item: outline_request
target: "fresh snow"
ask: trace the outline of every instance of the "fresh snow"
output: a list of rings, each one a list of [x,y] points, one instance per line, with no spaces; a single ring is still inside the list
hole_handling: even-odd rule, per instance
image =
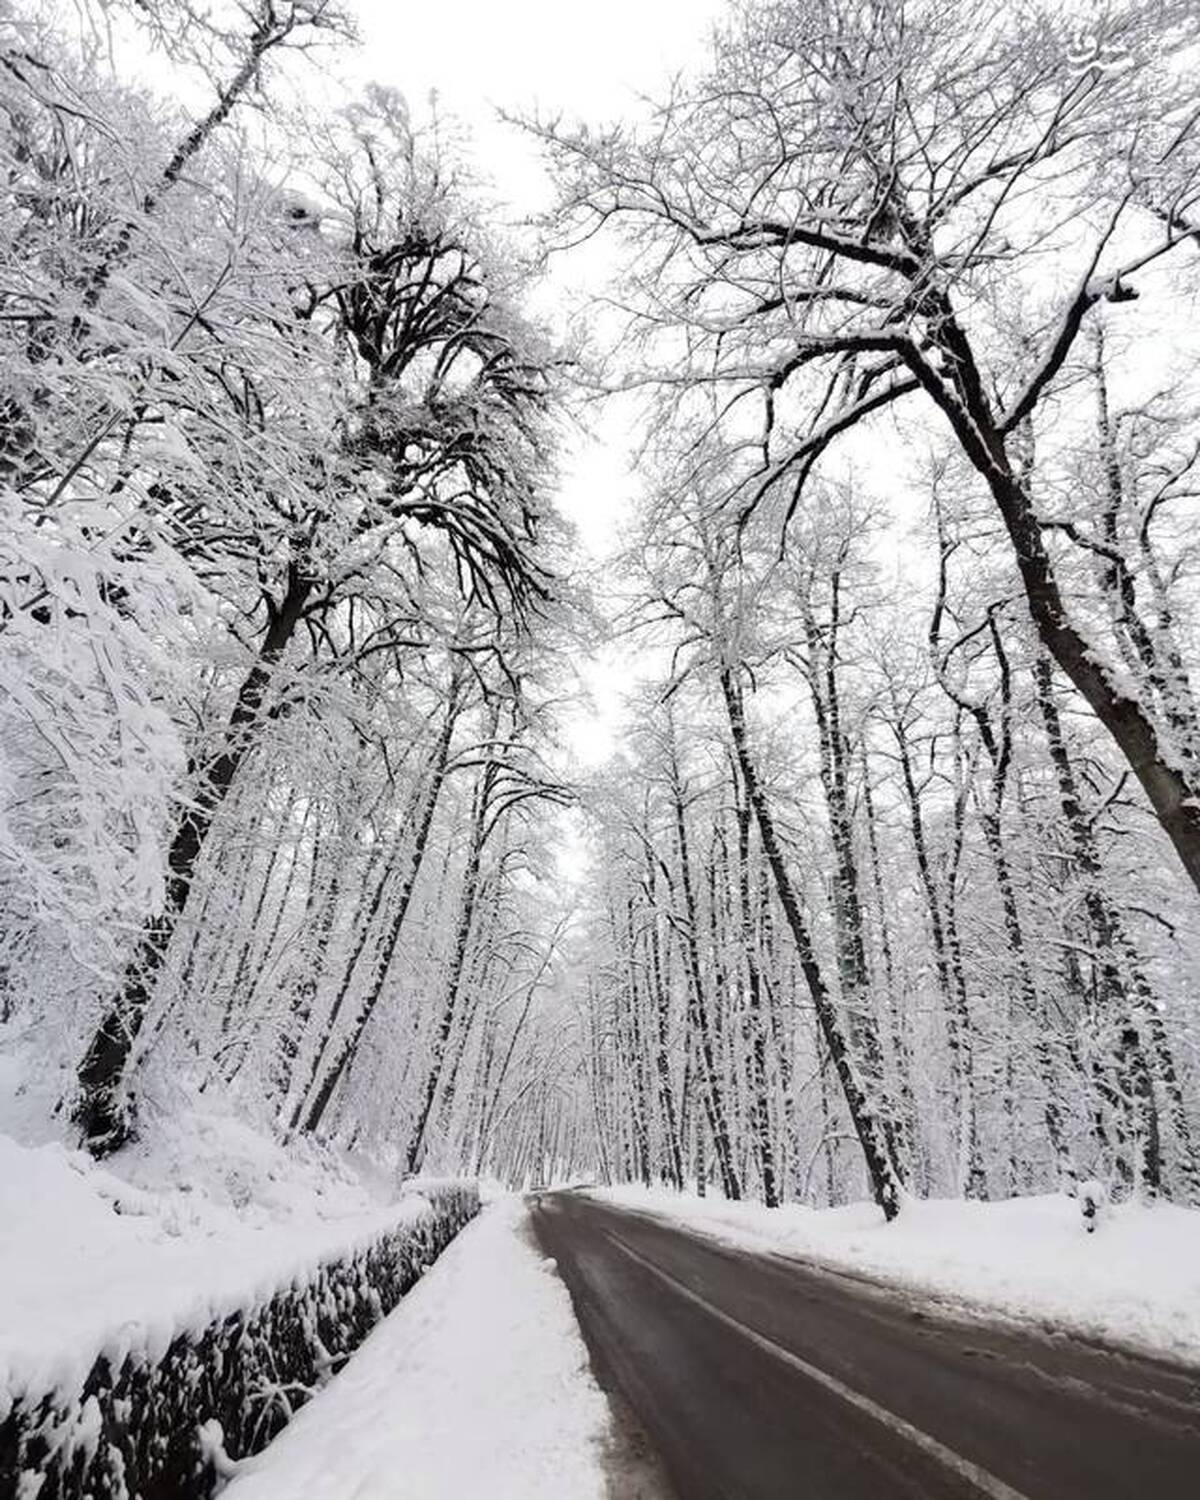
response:
[[[602,1456],[610,1428],[607,1400],[594,1381],[565,1286],[536,1248],[522,1201],[507,1197],[488,1205],[342,1369],[260,1456],[245,1461],[223,1500],[456,1500],[485,1493],[491,1500],[600,1500],[606,1493]]]
[[[633,1186],[594,1190],[595,1195],[616,1204],[658,1214],[742,1248],[793,1255],[830,1268],[880,1278],[948,1306],[949,1310],[1039,1325],[1189,1363],[1200,1363],[1200,1212],[1167,1204],[1103,1206],[1094,1233],[1088,1234],[1078,1201],[1065,1195],[1042,1195],[988,1202],[953,1200],[907,1200],[898,1219],[889,1226],[876,1206],[862,1203],[827,1210],[790,1205],[780,1208]]]
[[[322,1219],[311,1209],[268,1227],[234,1223],[180,1226],[177,1205],[86,1165],[79,1155],[53,1145],[29,1149],[0,1136],[0,1273],[5,1289],[4,1317],[0,1323],[0,1419],[11,1396],[77,1387],[98,1354],[105,1351],[116,1363],[135,1348],[154,1358],[183,1330],[199,1331],[220,1316],[268,1298],[297,1279],[307,1279],[323,1263],[370,1242],[398,1224],[419,1217],[429,1204],[417,1193],[396,1204],[337,1219]]]
[[[309,1146],[284,1149],[219,1106],[180,1093],[178,1113],[157,1115],[149,1144],[130,1147],[102,1165],[65,1143],[65,1126],[53,1120],[37,1079],[11,1054],[0,1057],[0,1286],[4,1287],[0,1332],[0,1420],[19,1394],[75,1389],[101,1351],[117,1361],[136,1348],[154,1357],[182,1330],[199,1331],[215,1318],[260,1300],[425,1210],[428,1202],[415,1191],[400,1195],[396,1178],[362,1158],[353,1161]]]

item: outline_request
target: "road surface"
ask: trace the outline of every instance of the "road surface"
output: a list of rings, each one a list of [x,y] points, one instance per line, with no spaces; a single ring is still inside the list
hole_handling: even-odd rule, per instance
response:
[[[535,1199],[532,1219],[544,1251],[554,1258],[572,1296],[600,1380],[625,1398],[656,1446],[680,1500],[975,1500],[1200,1500],[1200,1373],[1109,1353],[1074,1340],[947,1320],[906,1296],[777,1255],[740,1252],[642,1215],[572,1193],[553,1193]]]

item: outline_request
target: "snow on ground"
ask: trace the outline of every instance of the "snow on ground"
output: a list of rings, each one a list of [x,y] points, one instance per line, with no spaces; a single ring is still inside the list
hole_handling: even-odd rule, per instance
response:
[[[0,1136],[0,1282],[4,1287],[4,1312],[0,1324],[0,1418],[5,1410],[6,1396],[76,1386],[100,1351],[118,1361],[134,1347],[157,1356],[182,1329],[199,1331],[215,1319],[314,1273],[321,1263],[370,1242],[405,1219],[418,1217],[428,1203],[416,1193],[398,1204],[331,1219],[299,1207],[285,1219],[268,1225],[243,1222],[211,1211],[200,1219],[182,1191],[157,1194],[139,1190],[58,1144],[28,1149]]]
[[[1104,1209],[1094,1234],[1086,1234],[1077,1200],[1063,1195],[1032,1196],[986,1203],[951,1200],[910,1200],[891,1226],[872,1203],[820,1210],[793,1205],[778,1209],[633,1186],[593,1190],[607,1201],[660,1215],[743,1248],[794,1255],[833,1268],[882,1278],[961,1310],[1042,1325],[1192,1363],[1200,1363],[1200,1211],[1162,1204],[1149,1207],[1131,1203]]]
[[[51,1115],[54,1090],[46,1091],[13,1055],[0,1056],[0,1316],[0,1419],[13,1395],[75,1386],[102,1350],[117,1359],[134,1347],[159,1354],[179,1330],[196,1330],[249,1301],[265,1299],[288,1283],[424,1211],[428,1201],[413,1191],[400,1200],[396,1178],[366,1162],[303,1146],[286,1151],[229,1112],[229,1104],[180,1092],[173,1111],[156,1113],[144,1141],[100,1165],[67,1143],[67,1127]]]
[[[492,1203],[466,1228],[394,1312],[374,1331],[337,1377],[306,1406],[262,1455],[244,1462],[223,1500],[456,1500],[485,1493],[492,1500],[598,1500],[606,1493],[601,1459],[609,1431],[608,1403],[588,1370],[587,1356],[565,1286],[536,1249],[521,1200],[509,1198]]]

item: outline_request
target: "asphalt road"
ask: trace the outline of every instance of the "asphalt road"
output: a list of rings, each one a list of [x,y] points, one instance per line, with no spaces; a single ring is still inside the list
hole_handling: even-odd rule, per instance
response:
[[[600,1380],[625,1398],[657,1449],[681,1500],[872,1500],[989,1497],[1000,1500],[1200,1500],[1200,1373],[1111,1353],[1071,1339],[948,1320],[912,1299],[781,1256],[744,1253],[572,1192],[536,1198],[532,1220],[545,1253],[554,1258],[569,1289]]]

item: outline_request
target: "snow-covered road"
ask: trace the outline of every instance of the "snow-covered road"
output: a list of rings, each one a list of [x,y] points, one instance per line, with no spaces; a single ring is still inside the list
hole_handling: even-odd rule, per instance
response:
[[[483,1494],[491,1500],[600,1500],[606,1491],[602,1460],[611,1429],[608,1401],[593,1379],[566,1288],[534,1245],[524,1204],[516,1198],[493,1202],[455,1241],[393,1314],[376,1329],[339,1375],[309,1403],[266,1451],[242,1465],[224,1495],[230,1500],[457,1500]]]

